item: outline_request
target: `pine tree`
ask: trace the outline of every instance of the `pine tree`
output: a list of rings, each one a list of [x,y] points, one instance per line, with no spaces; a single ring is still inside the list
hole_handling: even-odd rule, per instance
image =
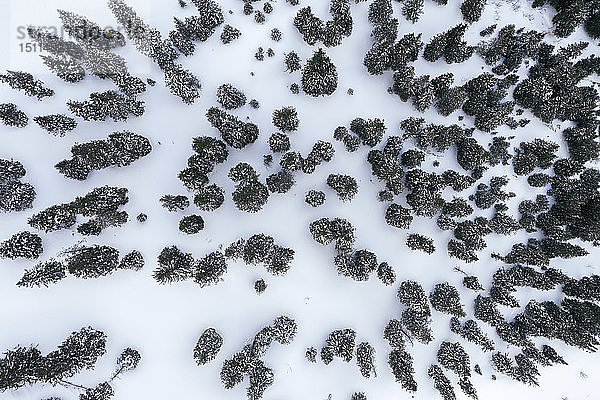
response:
[[[433,243],[433,239],[423,235],[417,234],[410,234],[407,238],[406,243],[409,248],[413,250],[417,250],[422,251],[428,254],[435,252],[435,247]]]
[[[460,63],[471,57],[475,49],[473,46],[468,46],[466,42],[462,40],[464,34],[468,26],[465,24],[460,24],[444,32],[433,37],[431,41],[425,46],[423,57],[426,60],[433,63],[443,56],[447,64]]]
[[[30,288],[43,286],[46,287],[59,281],[66,278],[66,267],[62,262],[52,260],[47,262],[37,264],[32,268],[25,271],[23,277],[17,282],[17,286]]]
[[[461,6],[461,12],[465,21],[469,23],[474,23],[480,19],[484,8],[488,0],[464,0]]]
[[[268,188],[270,192],[275,193],[286,193],[292,188],[295,183],[293,176],[289,171],[279,171],[278,173],[272,174],[266,178],[266,183]]]
[[[383,263],[380,263],[377,269],[377,273],[378,277],[382,282],[383,283],[388,286],[393,284],[394,283],[396,279],[396,275],[392,267],[386,262],[381,262]]]
[[[437,365],[431,365],[428,370],[428,375],[434,381],[434,386],[438,391],[444,400],[455,400],[456,398],[454,390],[448,378],[444,374],[441,368]]]
[[[460,297],[457,289],[453,286],[446,282],[442,283],[436,284],[432,292],[430,293],[429,298],[431,304],[435,310],[459,317],[464,317],[466,315],[460,302]]]
[[[474,320],[468,320],[461,326],[459,319],[456,317],[451,317],[450,327],[451,331],[459,335],[465,339],[476,344],[480,346],[483,351],[490,351],[494,350],[494,342],[482,331]]]
[[[461,377],[470,377],[470,364],[469,357],[461,345],[457,342],[453,343],[444,341],[440,345],[437,355],[438,362],[445,368],[450,370]]]
[[[203,332],[198,340],[194,349],[194,358],[198,365],[204,365],[215,359],[223,343],[223,337],[213,328],[207,328]]]
[[[258,279],[260,280],[255,281],[254,286],[255,292],[260,295],[264,293],[267,287],[267,286],[266,282],[262,279]]]
[[[235,109],[240,107],[246,104],[246,97],[244,93],[230,84],[224,84],[219,86],[217,90],[217,100],[222,107],[228,110]]]
[[[181,195],[165,195],[160,198],[161,207],[162,206],[170,212],[176,212],[185,210],[189,205],[189,200],[187,196]]]
[[[420,16],[423,14],[424,0],[403,0],[402,13],[405,16],[406,20],[415,23],[419,20]]]
[[[46,97],[50,97],[54,95],[54,91],[51,89],[44,86],[43,82],[34,78],[30,73],[19,71],[7,71],[7,74],[0,74],[0,81],[8,84],[12,89],[24,91],[26,95],[39,98],[37,100],[42,100]]]
[[[184,253],[175,246],[171,246],[163,249],[158,257],[158,263],[159,267],[153,272],[153,277],[161,284],[171,283],[184,280],[190,278],[192,274],[194,260],[191,254],[187,253]]]
[[[411,355],[402,349],[394,349],[389,356],[388,362],[396,381],[401,383],[402,387],[409,392],[415,392],[417,389],[417,383],[414,378],[414,373],[413,360]]]
[[[20,128],[25,127],[28,123],[29,119],[27,115],[22,111],[18,109],[16,105],[11,103],[0,104],[0,120],[6,125]]]
[[[364,249],[349,253],[339,254],[335,257],[334,262],[338,270],[338,273],[344,276],[347,276],[357,281],[365,281],[369,279],[371,273],[375,271],[378,267],[377,256],[372,252]]]
[[[296,131],[299,125],[299,121],[296,109],[290,106],[275,110],[272,115],[272,119],[273,125],[283,132]]]
[[[224,190],[215,184],[210,185],[202,186],[199,190],[194,198],[194,204],[199,208],[204,211],[213,211],[219,208],[224,202]]]
[[[357,364],[360,370],[362,376],[366,378],[370,378],[372,373],[376,378],[376,373],[374,363],[375,350],[368,342],[362,342],[356,346],[356,354]]]
[[[77,123],[75,119],[61,114],[52,114],[54,115],[38,116],[33,118],[34,121],[44,129],[50,133],[56,136],[63,136],[77,127]]]
[[[227,272],[227,266],[224,254],[219,251],[215,251],[195,262],[193,274],[194,281],[202,287],[217,284],[222,280],[222,276]]]
[[[397,228],[404,229],[408,229],[413,219],[413,217],[410,213],[408,209],[396,203],[391,203],[388,207],[386,211],[385,219],[387,224]]]
[[[179,224],[179,229],[180,231],[190,235],[199,233],[202,229],[203,230],[205,225],[204,220],[200,215],[190,215],[182,218]]]
[[[31,233],[27,231],[23,231],[13,235],[8,239],[0,243],[0,258],[5,258],[14,259],[18,258],[37,259],[43,252],[42,238],[36,234]]]
[[[96,47],[108,51],[116,48],[125,46],[125,39],[122,33],[117,30],[103,30],[95,23],[82,16],[63,10],[57,10],[65,30],[71,37],[75,38],[78,42],[83,43],[92,47]]]
[[[338,79],[337,69],[330,59],[321,48],[313,54],[313,55],[307,62],[302,71],[302,88],[305,93],[316,98],[323,95],[331,95],[337,89]]]
[[[317,41],[321,41],[323,38],[325,27],[324,22],[313,14],[310,5],[299,10],[295,17],[293,22],[295,27],[302,36],[305,42],[310,45],[315,45]]]

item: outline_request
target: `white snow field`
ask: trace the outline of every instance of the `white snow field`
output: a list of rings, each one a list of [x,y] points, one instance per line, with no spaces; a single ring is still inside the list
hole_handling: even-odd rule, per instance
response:
[[[120,122],[78,121],[78,128],[61,138],[50,135],[31,120],[34,116],[56,113],[68,114],[67,99],[86,100],[90,93],[113,89],[115,84],[88,74],[82,82],[69,85],[50,72],[39,57],[40,52],[21,52],[21,26],[61,27],[56,9],[73,11],[103,26],[119,28],[105,0],[1,0],[0,23],[0,70],[27,70],[57,93],[42,102],[0,84],[0,103],[16,103],[30,118],[27,128],[0,127],[0,159],[18,159],[28,171],[23,180],[34,185],[37,195],[31,210],[0,214],[0,242],[23,230],[35,231],[26,224],[29,216],[52,205],[71,201],[102,185],[128,187],[130,202],[124,206],[130,221],[120,227],[108,227],[98,236],[81,236],[74,228],[43,234],[44,252],[38,260],[0,259],[0,353],[19,345],[37,345],[44,354],[54,349],[71,332],[89,325],[108,334],[108,351],[93,370],[79,374],[72,380],[91,387],[108,376],[120,351],[128,346],[141,351],[141,365],[113,383],[116,399],[245,399],[249,379],[232,389],[224,389],[219,376],[222,365],[276,317],[285,314],[298,322],[298,333],[290,345],[273,344],[263,360],[274,372],[274,384],[265,391],[265,400],[349,399],[354,392],[365,392],[367,398],[377,400],[439,398],[427,373],[442,341],[461,341],[473,365],[479,364],[483,374],[470,377],[480,399],[600,399],[600,371],[598,355],[543,338],[533,338],[535,344],[550,343],[569,364],[540,367],[539,386],[527,386],[493,370],[490,355],[449,331],[450,316],[432,310],[433,342],[406,346],[413,358],[418,391],[409,394],[395,380],[387,363],[390,350],[382,331],[390,319],[399,319],[402,307],[396,295],[400,281],[415,280],[429,293],[436,283],[448,282],[458,288],[467,315],[472,318],[475,292],[462,286],[463,272],[478,276],[484,287],[489,288],[493,273],[504,264],[490,257],[490,253],[506,254],[513,245],[531,237],[522,229],[512,236],[489,235],[476,263],[467,264],[448,255],[445,247],[453,232],[439,230],[434,219],[415,216],[410,231],[434,238],[436,250],[432,255],[408,249],[405,243],[409,231],[393,228],[384,219],[387,204],[376,200],[384,185],[373,176],[366,160],[370,148],[363,146],[351,154],[333,136],[333,130],[357,117],[385,119],[386,136],[401,135],[400,122],[410,116],[422,116],[429,123],[472,125],[473,121],[460,110],[442,118],[433,107],[422,113],[387,92],[393,72],[370,76],[361,61],[372,44],[367,12],[370,1],[350,4],[355,28],[341,46],[325,49],[338,69],[339,83],[334,95],[314,98],[303,93],[291,95],[289,85],[300,82],[300,73],[284,72],[283,55],[295,49],[303,62],[320,46],[307,46],[292,23],[298,9],[283,0],[273,1],[274,10],[262,25],[242,13],[242,0],[219,0],[226,22],[242,31],[242,37],[225,46],[219,39],[223,25],[205,42],[197,42],[194,55],[177,59],[202,81],[201,96],[191,105],[185,105],[165,87],[162,71],[150,59],[139,53],[131,42],[115,51],[125,58],[131,75],[158,82],[138,97],[145,102],[146,114]],[[229,159],[211,174],[211,181],[225,189],[225,205],[212,213],[197,210],[193,204],[183,212],[170,213],[158,203],[163,194],[190,194],[177,177],[191,154],[192,138],[203,135],[220,137],[204,116],[208,108],[216,105],[216,87],[229,82],[261,105],[256,110],[247,105],[230,113],[259,125],[259,140],[242,150],[230,149]],[[287,105],[296,107],[300,121],[299,130],[289,133],[293,150],[306,155],[318,139],[332,142],[337,152],[331,162],[320,165],[313,174],[296,173],[296,185],[286,194],[272,193],[265,208],[254,214],[239,211],[230,197],[235,185],[227,176],[229,168],[243,161],[250,163],[263,178],[279,170],[276,162],[270,167],[263,166],[263,155],[270,153],[267,139],[276,130],[271,121],[272,111]],[[261,266],[249,266],[240,261],[230,262],[222,283],[202,288],[191,280],[160,286],[151,276],[162,248],[174,245],[198,258],[257,232],[273,236],[278,244],[296,250],[292,266],[287,275],[274,277]],[[15,285],[25,270],[77,243],[110,245],[125,253],[137,249],[144,255],[145,265],[140,271],[122,270],[98,279],[78,279],[71,276],[47,288],[20,288]],[[309,223],[322,217],[344,217],[356,227],[356,249],[369,249],[395,269],[397,282],[385,287],[374,274],[364,283],[339,275],[333,263],[334,248],[316,243],[308,232]],[[93,171],[84,182],[65,178],[53,166],[70,155],[71,146],[126,129],[150,138],[154,151],[126,167]],[[549,33],[544,40],[556,46],[589,39],[580,27],[565,40],[552,35],[552,7],[532,8],[528,0],[489,0],[481,19],[470,26],[465,38],[471,45],[480,42],[479,32],[491,24],[514,25]],[[337,357],[330,365],[305,360],[306,347],[321,348],[332,329],[354,328],[357,342],[367,341],[375,347],[376,377],[363,378],[354,360],[347,364]],[[415,25],[407,22],[400,13],[400,3],[392,1],[400,33],[421,32],[423,42],[461,22],[460,1],[452,0],[444,7],[425,0],[425,13]],[[173,18],[194,15],[193,3],[181,9],[176,0],[127,0],[147,24],[159,29],[165,38],[173,27]],[[560,132],[570,123],[544,124],[527,110],[522,115],[532,123],[515,131],[500,125],[498,135],[515,136],[512,145],[538,137],[560,143],[559,157],[569,155]],[[417,75],[453,72],[457,86],[489,68],[477,54],[461,64],[431,63],[419,58],[414,64]],[[517,205],[546,189],[529,187],[525,176],[516,177],[511,166],[498,165],[486,171],[482,182],[496,175],[507,175],[516,197],[507,201],[511,214],[517,215]],[[0,393],[0,399],[39,400],[54,397],[78,399],[79,390],[38,384]],[[215,361],[198,367],[192,351],[202,331],[214,326],[225,340]],[[550,267],[566,270],[574,278],[597,274],[600,251],[587,243],[588,256],[566,260],[552,259]],[[351,202],[341,202],[325,182],[330,173],[345,173],[358,179],[359,192]],[[530,299],[559,301],[564,296],[559,288],[545,292],[522,287],[516,292],[521,308],[498,307],[507,320],[520,312]],[[459,170],[453,148],[443,153],[429,153],[422,168],[429,171]],[[199,213],[207,225],[199,234],[187,235],[177,230],[180,218]],[[500,351],[515,355],[521,350],[502,341],[490,325],[477,321]],[[309,189],[324,190],[328,197],[323,207],[311,208],[303,199]],[[310,5],[316,15],[328,19],[328,1],[300,0],[300,7]],[[275,56],[258,61],[254,56],[259,46],[275,50]],[[261,277],[269,284],[264,294],[256,295],[252,284]],[[284,37],[279,43],[270,40],[270,29],[279,27]],[[483,142],[491,140],[489,134],[475,130],[474,137]],[[591,44],[583,55],[598,54],[598,45]],[[143,225],[134,218],[143,211],[149,218]],[[492,208],[474,212],[490,219]],[[443,197],[450,200],[455,193],[445,188]],[[460,195],[465,197],[474,192],[476,184]],[[525,77],[528,69],[521,65],[518,74]],[[455,384],[457,398],[467,398]],[[446,370],[454,385],[459,379]],[[415,147],[407,140],[404,149]]]

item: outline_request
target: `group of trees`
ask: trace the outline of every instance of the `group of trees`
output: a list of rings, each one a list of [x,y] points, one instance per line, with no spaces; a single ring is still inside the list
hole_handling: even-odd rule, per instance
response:
[[[75,198],[72,202],[54,205],[31,216],[28,220],[28,224],[33,228],[47,232],[70,228],[77,223],[77,215],[91,218],[77,227],[77,231],[84,235],[99,235],[103,229],[112,226],[119,226],[128,221],[128,215],[126,211],[119,211],[119,208],[128,203],[128,189],[108,186],[104,186],[95,189],[84,196]]]
[[[213,252],[198,260],[197,260],[189,253],[184,253],[176,246],[170,246],[163,249],[158,257],[158,266],[153,272],[154,279],[160,284],[170,284],[176,282],[191,279],[202,287],[217,284],[222,280],[222,276],[227,272],[227,264],[226,259],[223,253],[219,251]]]
[[[596,39],[600,37],[600,4],[599,0],[583,1],[547,0],[532,0],[532,7],[540,7],[549,4],[557,11],[552,20],[554,27],[554,34],[561,38],[569,36],[578,26],[583,25],[586,32],[591,38]]]
[[[55,349],[44,356],[37,347],[18,346],[4,353],[4,357],[0,358],[0,393],[9,390],[17,390],[24,387],[43,384],[58,385],[79,391],[79,400],[108,400],[114,396],[114,391],[111,384],[114,380],[121,377],[123,373],[133,370],[137,367],[141,359],[140,353],[136,350],[129,348],[124,349],[117,359],[114,371],[106,380],[93,387],[87,387],[70,380],[83,371],[94,369],[100,358],[106,354],[106,334],[91,327],[85,327],[72,333]]]
[[[353,20],[350,11],[350,0],[330,0],[329,12],[332,18],[326,22],[313,14],[310,6],[306,6],[298,11],[293,21],[294,25],[303,38],[306,43],[312,46],[321,41],[327,47],[334,47],[340,45],[343,39],[351,35],[353,28]]]
[[[312,222],[308,228],[314,240],[318,243],[327,246],[333,242],[336,253],[334,259],[334,263],[340,275],[349,277],[357,281],[367,281],[373,272],[377,271],[377,275],[383,283],[387,285],[392,283],[395,279],[395,275],[389,264],[383,262],[379,264],[375,253],[365,249],[356,250],[354,247],[355,237],[355,229],[349,221],[341,218],[322,218]]]
[[[244,376],[249,375],[249,386],[247,389],[247,396],[249,400],[257,400],[263,397],[265,391],[274,383],[274,373],[272,369],[268,367],[262,359],[273,342],[277,342],[284,345],[291,343],[295,338],[297,330],[297,324],[292,318],[285,316],[281,316],[275,319],[273,323],[262,328],[254,337],[252,343],[245,345],[241,351],[233,355],[233,357],[224,361],[220,374],[222,383],[226,389],[231,389],[244,381]]]
[[[125,29],[125,33],[135,46],[139,52],[152,59],[161,69],[164,73],[165,84],[173,94],[179,97],[185,104],[191,104],[199,97],[201,85],[197,77],[174,61],[179,57],[170,40],[165,40],[157,29],[151,27],[143,21],[131,7],[121,0],[109,0],[108,5],[116,19]],[[188,39],[195,39],[212,32],[212,28],[208,28],[216,22],[212,18],[220,12],[217,5],[204,0],[197,0],[200,15],[197,20],[193,20],[195,25],[189,34]],[[187,25],[183,29],[190,29]]]
[[[293,249],[284,247],[276,244],[273,237],[261,233],[253,235],[247,239],[239,239],[228,246],[225,250],[225,256],[232,260],[241,259],[248,265],[252,265],[263,264],[267,271],[273,275],[285,275],[291,267],[291,263],[294,258],[295,252]]]
[[[72,158],[64,160],[56,164],[58,171],[69,178],[79,180],[85,180],[91,171],[103,169],[112,166],[124,167],[145,156],[151,152],[152,147],[148,139],[140,135],[127,131],[111,133],[106,140],[97,140],[85,143],[75,145],[71,150]]]
[[[84,279],[97,278],[111,274],[119,269],[123,269],[140,270],[144,265],[144,260],[142,255],[139,251],[135,250],[125,255],[119,260],[120,251],[110,246],[100,245],[86,246],[76,245],[62,252],[60,257],[65,259],[53,259],[38,264],[26,271],[16,286],[27,287],[31,288],[36,287],[47,286],[55,283],[62,279],[66,278],[67,272],[75,277]]]
[[[187,17],[183,20],[174,17],[175,29],[169,33],[169,38],[172,44],[185,56],[189,56],[193,54],[195,49],[194,41],[199,41],[203,42],[213,35],[217,27],[224,23],[224,16],[218,4],[211,0],[192,0],[198,11],[198,15]]]

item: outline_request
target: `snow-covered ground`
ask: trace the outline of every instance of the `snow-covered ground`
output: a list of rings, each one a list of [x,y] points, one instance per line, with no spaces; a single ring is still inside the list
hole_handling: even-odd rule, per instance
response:
[[[291,345],[273,344],[264,360],[275,372],[275,384],[266,391],[265,399],[344,399],[356,391],[364,391],[370,399],[428,399],[438,395],[426,374],[441,341],[457,339],[448,329],[449,316],[433,311],[434,341],[427,346],[417,343],[408,349],[413,356],[419,390],[411,396],[396,382],[387,365],[388,345],[381,336],[387,321],[400,316],[401,305],[396,297],[397,284],[387,288],[374,276],[366,283],[339,276],[333,264],[334,248],[318,245],[309,234],[308,223],[322,217],[346,217],[357,229],[356,248],[368,248],[393,266],[400,281],[410,279],[418,281],[428,294],[435,284],[446,281],[459,288],[467,313],[471,316],[475,293],[461,287],[463,275],[453,269],[458,266],[479,278],[487,288],[499,263],[488,255],[493,252],[505,253],[526,237],[522,231],[513,236],[490,235],[478,262],[467,265],[448,257],[445,246],[453,232],[438,230],[434,220],[416,216],[410,231],[433,236],[437,250],[432,256],[410,250],[405,244],[407,232],[387,226],[384,219],[386,204],[375,200],[383,185],[371,175],[364,146],[351,155],[333,137],[334,129],[357,117],[385,119],[388,136],[400,134],[399,121],[417,113],[412,106],[385,92],[391,83],[391,72],[375,77],[368,74],[361,61],[371,44],[366,2],[352,5],[354,32],[338,47],[326,50],[340,72],[338,90],[331,96],[320,98],[290,94],[289,85],[300,80],[300,74],[284,72],[283,54],[295,49],[303,61],[316,49],[305,44],[291,22],[298,8],[279,0],[263,25],[242,14],[242,0],[219,0],[227,22],[242,31],[241,38],[226,46],[219,41],[222,25],[207,42],[197,43],[195,55],[178,59],[202,80],[202,96],[188,107],[164,87],[163,74],[151,60],[138,53],[131,43],[116,51],[126,59],[132,75],[156,80],[158,84],[139,97],[146,103],[146,115],[123,122],[80,122],[75,131],[62,138],[49,135],[32,122],[24,129],[0,127],[0,158],[20,160],[28,171],[24,180],[35,186],[37,194],[33,210],[0,215],[0,241],[27,227],[27,217],[54,204],[67,202],[101,185],[128,187],[130,202],[124,207],[131,220],[121,228],[108,228],[98,237],[87,238],[70,229],[44,235],[44,260],[81,241],[111,245],[124,252],[140,249],[147,263],[141,271],[119,271],[104,278],[83,280],[70,277],[48,288],[28,289],[14,286],[33,261],[0,260],[0,351],[22,344],[38,344],[43,353],[54,349],[71,331],[89,325],[108,333],[108,354],[93,371],[84,373],[78,381],[93,384],[110,370],[121,348],[131,346],[143,353],[140,367],[114,384],[117,399],[245,399],[245,384],[226,391],[218,378],[221,365],[278,315],[289,315],[299,323],[298,335]],[[176,176],[192,153],[191,138],[202,135],[219,136],[204,117],[207,109],[216,104],[216,88],[229,82],[260,102],[259,110],[247,106],[232,112],[243,120],[247,117],[262,129],[258,141],[242,151],[232,150],[226,165],[219,165],[210,177],[227,191],[225,205],[213,213],[200,213],[207,223],[198,235],[185,235],[177,229],[181,216],[199,212],[192,206],[183,213],[168,213],[157,200],[164,194],[189,194]],[[0,70],[28,70],[57,93],[41,103],[1,84],[0,102],[14,102],[30,116],[67,112],[67,99],[85,100],[91,92],[112,89],[114,84],[88,75],[80,84],[66,84],[47,70],[37,53],[21,52],[20,26],[61,26],[56,8],[76,12],[104,26],[118,26],[103,0],[3,0],[0,16]],[[300,130],[291,134],[292,148],[306,156],[317,139],[332,141],[337,151],[332,162],[321,165],[312,175],[298,174],[296,186],[286,195],[273,194],[263,210],[253,215],[236,210],[231,198],[234,183],[226,177],[230,167],[241,161],[249,162],[264,177],[278,169],[264,167],[261,157],[269,152],[267,139],[276,129],[271,122],[272,111],[283,106],[296,106],[300,120]],[[191,281],[161,286],[151,276],[160,249],[173,244],[199,258],[242,237],[261,232],[276,237],[276,242],[297,251],[291,270],[284,277],[272,277],[264,268],[231,262],[223,283],[203,289]],[[462,340],[473,364],[479,363],[484,375],[471,378],[481,399],[599,399],[600,377],[597,354],[588,354],[558,342],[552,344],[569,365],[541,368],[540,387],[527,387],[493,371],[488,354]],[[109,133],[126,129],[151,138],[153,152],[128,167],[94,171],[86,181],[68,180],[53,167],[59,161],[69,157],[72,144],[105,138]],[[329,365],[307,363],[303,353],[308,346],[321,347],[330,331],[348,327],[357,331],[357,342],[368,341],[376,348],[377,378],[363,379],[356,365],[336,360]],[[480,40],[479,31],[495,22],[500,27],[509,23],[550,32],[552,9],[531,9],[527,1],[490,1],[481,20],[469,28],[466,38],[473,45]],[[399,33],[422,32],[425,44],[432,36],[461,21],[458,0],[442,8],[426,0],[424,16],[414,26],[401,18],[398,2],[393,2],[400,21]],[[159,29],[165,38],[173,26],[172,17],[193,15],[193,5],[181,9],[175,0],[127,1],[147,23]],[[191,355],[201,331],[213,325],[224,336],[224,345],[215,362],[198,368]],[[358,179],[359,193],[351,203],[342,203],[324,182],[330,173],[346,173]],[[76,398],[77,392],[58,387],[35,386],[0,394],[1,399]],[[553,260],[551,266],[565,269],[575,278],[600,272],[595,264],[600,252],[590,247],[590,256],[564,261]],[[520,141],[542,136],[561,142],[559,127],[554,130],[533,117],[529,126],[513,131],[501,126],[498,134],[515,135]],[[488,67],[476,55],[464,63],[450,67],[459,85]],[[518,195],[507,204],[514,213],[520,200],[534,198],[536,193],[523,177],[512,179],[509,188]],[[439,171],[456,166],[454,149],[443,155],[429,155],[423,169]],[[436,76],[449,70],[445,62],[428,63],[421,58],[415,64],[416,73]],[[518,289],[522,306],[531,298],[558,300],[562,295],[559,290],[546,292]],[[326,205],[313,209],[303,201],[309,188],[327,192]],[[458,123],[459,111],[444,119],[431,108],[423,114],[429,123]],[[328,2],[301,0],[301,6],[310,4],[315,14],[327,19]],[[259,46],[275,50],[275,56],[258,62],[253,56]],[[269,286],[262,296],[254,293],[253,282],[263,277]],[[276,43],[270,39],[270,29],[278,27],[284,39]],[[502,342],[488,325],[481,324],[502,350]],[[514,174],[501,165],[485,174]],[[150,216],[143,225],[134,218],[141,211]],[[567,42],[586,37],[579,29]],[[519,311],[501,308],[507,319]],[[485,140],[489,135],[477,131],[474,136]],[[590,46],[586,54],[599,51],[597,46]],[[431,164],[435,158],[442,164],[435,169]],[[550,34],[548,41],[562,44]],[[559,154],[567,155],[563,144]]]

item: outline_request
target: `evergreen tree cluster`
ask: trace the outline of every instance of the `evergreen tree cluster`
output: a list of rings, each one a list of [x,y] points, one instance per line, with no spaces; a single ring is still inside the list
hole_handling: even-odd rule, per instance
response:
[[[300,9],[292,22],[306,43],[312,46],[321,41],[327,47],[334,47],[340,45],[343,39],[351,35],[353,28],[353,20],[350,11],[350,0],[330,0],[329,12],[332,18],[329,20],[325,21],[313,14],[311,7],[307,6]]]
[[[18,161],[14,160],[0,159],[0,212],[17,212],[32,208],[36,193],[35,189],[31,184],[22,182],[21,179],[26,175],[26,171],[23,165]]]
[[[450,331],[459,335],[466,340],[476,344],[484,351],[491,351],[495,349],[494,342],[481,330],[476,321],[470,319],[461,324],[460,320],[456,316],[452,316],[450,323]]]
[[[196,261],[190,253],[185,253],[175,246],[170,246],[163,249],[158,257],[158,267],[153,272],[154,279],[160,284],[169,284],[190,279],[202,287],[218,284],[222,280],[222,276],[227,272],[227,263],[225,255],[219,251],[213,252]]]
[[[100,358],[106,354],[106,334],[87,326],[78,331],[72,332],[57,348],[44,356],[37,347],[32,346],[28,347],[18,346],[4,353],[4,357],[0,359],[0,393],[9,390],[17,390],[24,387],[42,384],[58,385],[70,388],[75,388],[81,392],[79,396],[79,400],[107,400],[114,396],[114,391],[110,384],[117,378],[121,377],[122,373],[135,369],[141,359],[141,354],[136,350],[127,347],[117,359],[115,371],[110,378],[94,387],[87,387],[69,381],[84,370],[93,370]]]
[[[104,121],[109,118],[116,122],[119,121],[126,121],[130,115],[139,117],[143,115],[145,111],[144,102],[131,97],[126,96],[116,91],[109,90],[104,92],[97,92],[91,93],[89,101],[83,101],[69,100],[67,103],[69,110],[75,115],[87,121]]]
[[[61,255],[61,260],[52,259],[48,261],[39,263],[30,269],[26,270],[23,276],[17,284],[17,286],[30,288],[43,286],[47,287],[65,278],[68,273],[78,278],[86,279],[97,278],[111,274],[120,269],[125,269],[140,270],[144,265],[144,261],[143,257],[139,251],[135,250],[125,255],[119,260],[119,251],[113,247],[102,245],[85,246],[77,245],[64,251]]]
[[[443,56],[446,64],[461,63],[469,59],[476,49],[474,46],[469,46],[463,37],[468,27],[468,24],[459,24],[447,31],[435,35],[428,44],[424,48],[423,57],[426,61],[435,62]]]
[[[196,191],[194,199],[194,204],[203,211],[213,211],[219,208],[223,204],[224,200],[223,190],[215,184],[209,184],[209,175],[217,165],[226,161],[229,155],[226,145],[223,141],[207,136],[193,138],[192,143],[192,147],[194,154],[187,159],[187,167],[181,171],[178,176],[184,185],[190,190]]]
[[[349,328],[332,331],[326,340],[326,346],[323,347],[320,352],[321,360],[327,365],[332,362],[335,357],[339,358],[343,361],[348,363],[353,360],[356,345],[355,342],[356,332]]]
[[[276,244],[273,237],[261,233],[253,235],[246,240],[240,239],[228,246],[225,252],[225,256],[230,259],[242,259],[246,264],[251,265],[263,264],[268,272],[275,276],[285,275],[291,267],[291,263],[294,258],[295,252],[293,249],[284,247]]]
[[[597,73],[600,67],[600,59],[594,55],[589,56],[574,62],[588,46],[588,42],[579,42],[558,48],[546,43],[540,44],[534,64],[529,70],[529,75],[515,87],[513,95],[516,104],[531,110],[533,114],[544,122],[549,123],[554,119],[567,120],[585,124],[596,119],[596,106],[598,102],[598,92],[592,87],[578,84],[585,78],[593,73]]]
[[[557,11],[552,20],[554,27],[554,33],[557,37],[562,38],[569,36],[578,26],[583,25],[585,31],[591,38],[596,39],[600,37],[600,2],[596,0],[586,1],[573,1],[573,2],[562,0],[532,0],[532,7],[541,7],[547,4],[551,6]]]
[[[175,29],[169,33],[169,38],[172,44],[185,56],[189,56],[193,54],[195,49],[194,41],[199,41],[204,42],[214,34],[217,27],[224,23],[224,16],[218,4],[211,0],[192,0],[198,11],[198,14],[181,20],[175,17],[174,19]]]
[[[338,174],[330,174],[327,179],[327,185],[333,189],[337,194],[340,199],[345,202],[348,202],[352,200],[358,192],[358,185],[356,179],[348,175]]]
[[[237,353],[231,358],[224,361],[220,374],[221,380],[226,389],[231,389],[244,381],[244,376],[249,375],[249,385],[247,389],[247,396],[249,400],[257,400],[263,397],[264,393],[274,382],[274,373],[272,369],[268,367],[262,359],[271,345],[274,341],[284,345],[292,342],[296,336],[297,328],[296,322],[292,319],[286,316],[280,316],[274,320],[272,324],[261,329],[255,336],[251,344],[246,344],[241,351]]]
[[[318,243],[326,246],[333,242],[335,243],[336,255],[334,259],[334,263],[340,275],[349,277],[357,281],[367,281],[370,277],[372,273],[380,269],[376,254],[368,250],[364,249],[355,250],[353,245],[355,240],[355,230],[351,223],[345,219],[339,218],[330,219],[326,218],[322,218],[312,222],[308,228],[314,240]],[[381,268],[383,271],[379,273],[384,283],[394,279],[394,272],[390,270],[389,265],[384,264]]]
[[[81,215],[90,219],[79,225],[76,230],[83,235],[99,235],[103,229],[113,226],[119,226],[127,222],[128,216],[127,211],[119,211],[119,208],[128,203],[128,189],[108,186],[104,186],[95,189],[84,196],[75,198],[72,202],[54,205],[33,215],[28,220],[28,224],[33,228],[47,232],[70,228],[77,223],[76,215]]]
[[[515,25],[511,24],[501,28],[495,38],[489,41],[483,41],[476,51],[487,64],[493,66],[492,70],[495,74],[504,75],[514,73],[521,65],[524,59],[536,59],[538,55],[541,42],[544,36],[542,33],[533,30],[527,31],[523,28],[516,29]]]
[[[170,212],[176,212],[185,210],[190,204],[189,200],[187,196],[181,195],[163,195],[159,200],[163,208],[167,209]]]
[[[143,136],[127,131],[111,133],[106,140],[97,140],[86,143],[78,144],[72,147],[71,151],[72,155],[72,159],[66,159],[56,164],[56,169],[62,174],[69,178],[79,180],[85,180],[91,171],[104,169],[113,166],[123,167],[129,165],[140,158],[144,157],[150,153],[152,148],[149,140]]]
[[[224,27],[222,32],[220,36],[220,40],[221,40],[223,44],[228,44],[239,38],[242,34],[240,30],[228,24],[227,23]]]
[[[152,59],[161,69],[164,73],[165,83],[172,93],[177,96],[186,104],[192,104],[199,96],[201,85],[197,77],[180,65],[175,63],[178,55],[170,40],[165,40],[157,29],[151,27],[142,20],[133,9],[122,0],[108,0],[108,5],[116,19],[124,27],[127,36],[134,44],[139,52]],[[215,13],[218,18],[217,4],[209,0],[198,0],[194,2],[199,10],[200,15],[193,25],[195,29],[199,29],[202,34],[207,34],[206,27],[214,24]],[[189,34],[194,38],[199,34],[197,30]]]
[[[270,137],[269,141],[270,147],[273,152],[287,151],[281,156],[279,164],[283,171],[290,173],[297,171],[301,171],[306,174],[312,174],[316,169],[320,165],[324,162],[331,162],[335,153],[335,149],[331,143],[321,140],[315,142],[312,149],[305,158],[299,152],[289,151],[290,147],[289,138],[286,134],[276,133]]]
[[[421,34],[408,33],[398,40],[398,20],[392,17],[393,12],[390,0],[375,0],[370,4],[368,18],[373,27],[371,35],[374,40],[372,46],[368,51],[363,59],[363,63],[370,75],[379,75],[388,70],[395,71],[399,71],[406,67],[408,63],[416,61],[423,46],[421,39]]]
[[[80,81],[85,77],[86,71],[102,79],[111,79],[119,89],[127,96],[134,96],[146,91],[146,84],[140,79],[131,75],[128,71],[125,59],[111,50],[124,46],[125,42],[124,36],[117,30],[103,30],[95,23],[80,15],[62,10],[58,11],[64,30],[77,41],[67,41],[53,32],[39,28],[29,27],[28,32],[29,37],[38,43],[51,54],[41,56],[46,66],[60,78],[70,83],[75,83]]]

